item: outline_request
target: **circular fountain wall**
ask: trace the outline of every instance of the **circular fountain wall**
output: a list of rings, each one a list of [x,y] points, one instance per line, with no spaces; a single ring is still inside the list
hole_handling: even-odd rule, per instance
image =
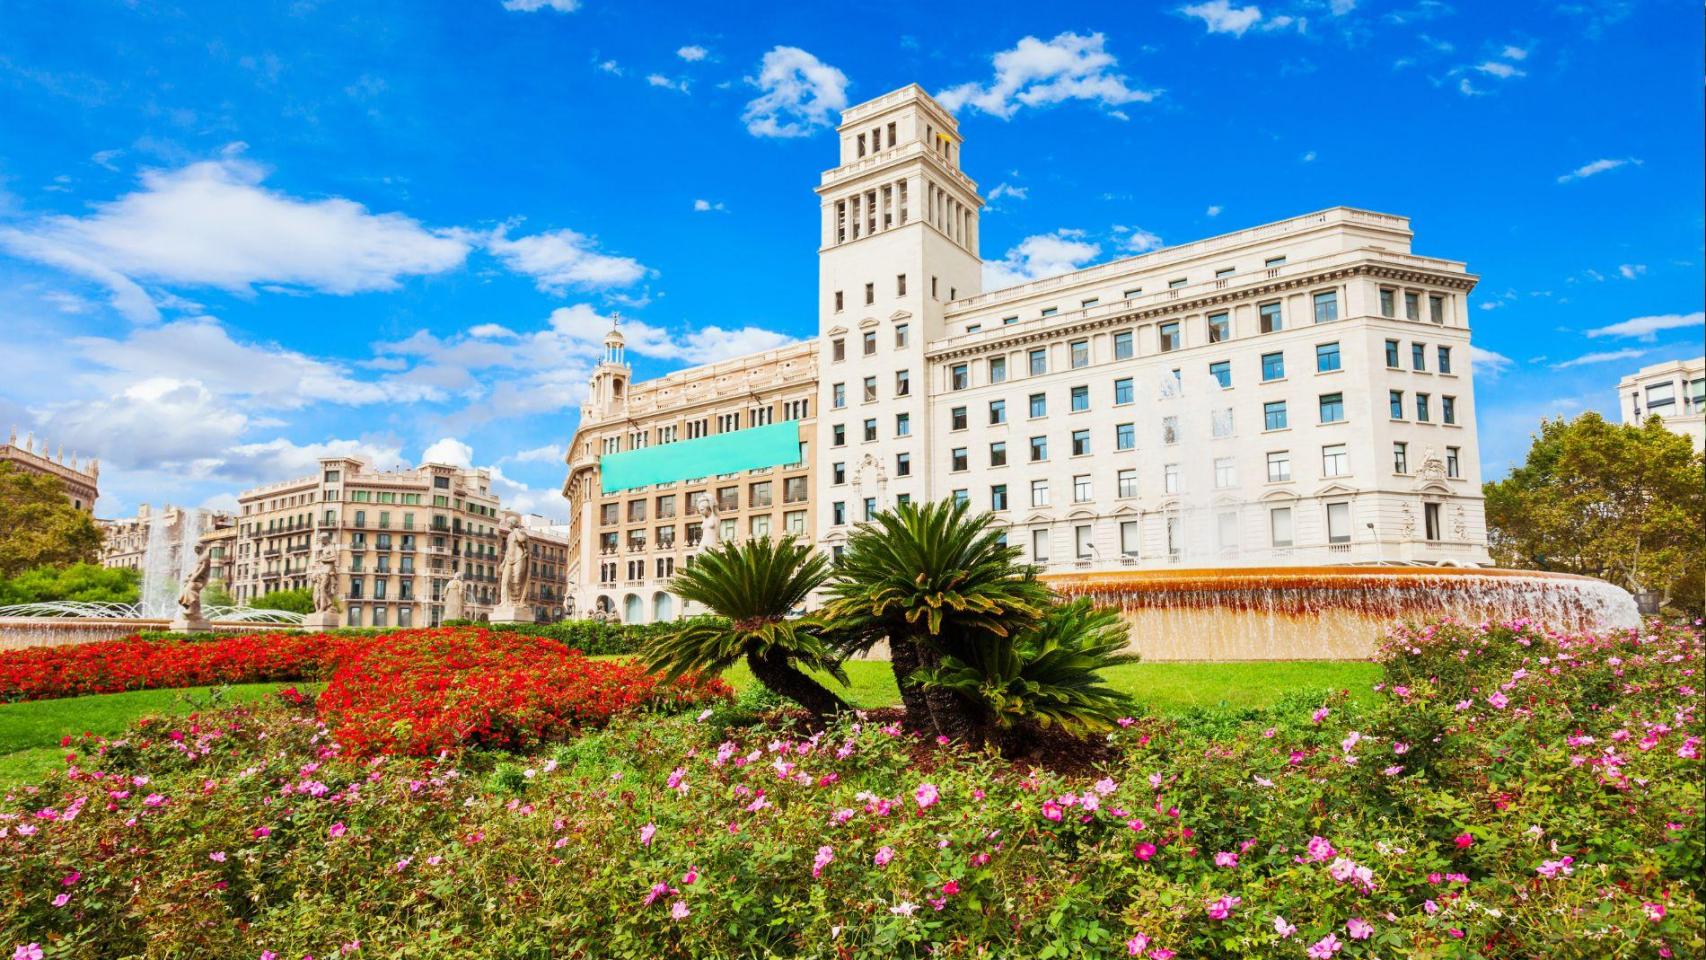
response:
[[[1370,656],[1379,637],[1397,623],[1431,621],[1448,617],[1468,622],[1501,621],[1527,617],[1562,630],[1600,630],[1637,626],[1641,621],[1634,601],[1627,591],[1601,580],[1573,575],[1498,569],[1435,567],[1369,567],[1347,566],[1095,572],[1045,575],[1043,579],[1064,596],[1088,596],[1101,604],[1119,608],[1132,626],[1132,647],[1149,660],[1225,660],[1358,659]]]

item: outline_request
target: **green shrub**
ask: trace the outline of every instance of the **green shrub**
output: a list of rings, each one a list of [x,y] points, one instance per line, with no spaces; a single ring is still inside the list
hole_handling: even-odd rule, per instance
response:
[[[89,602],[134,603],[139,599],[140,572],[127,568],[111,568],[92,563],[76,563],[63,566],[40,566],[22,572],[10,579],[0,579],[0,604],[30,603],[59,600]]]

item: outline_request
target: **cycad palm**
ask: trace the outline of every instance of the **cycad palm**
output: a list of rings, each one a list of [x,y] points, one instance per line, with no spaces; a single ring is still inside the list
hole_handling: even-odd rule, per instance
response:
[[[828,575],[827,559],[807,545],[789,537],[776,542],[764,537],[741,543],[728,543],[706,550],[670,581],[670,590],[685,602],[698,603],[717,615],[717,619],[699,619],[652,641],[645,653],[650,667],[664,669],[671,678],[693,670],[717,674],[743,657],[756,679],[772,692],[795,701],[819,718],[846,708],[842,700],[802,671],[800,666],[825,670],[846,683],[835,657],[821,637],[815,621],[789,616]]]
[[[1036,621],[1047,604],[1050,593],[1028,567],[1016,563],[1019,551],[1005,545],[991,514],[971,515],[963,502],[944,501],[920,505],[906,503],[881,514],[852,533],[829,588],[831,599],[824,613],[840,627],[860,635],[863,646],[888,638],[892,664],[912,728],[970,740],[979,733],[974,707],[952,691],[940,686],[933,692],[921,688],[915,675],[920,668],[935,669],[944,655],[964,654],[975,637],[1010,638]]]

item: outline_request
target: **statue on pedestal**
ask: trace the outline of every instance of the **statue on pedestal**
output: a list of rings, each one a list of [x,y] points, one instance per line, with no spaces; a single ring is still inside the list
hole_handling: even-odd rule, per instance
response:
[[[443,612],[440,622],[465,619],[466,586],[462,571],[457,569],[443,587],[441,598],[443,605]]]
[[[338,626],[337,601],[339,549],[331,532],[323,532],[320,537],[309,568],[309,581],[312,592],[313,610],[304,620],[305,625],[312,627],[331,628]]]
[[[695,508],[695,512],[701,519],[701,537],[699,545],[702,550],[708,550],[716,547],[720,540],[720,533],[718,521],[718,512],[714,501],[709,496],[705,496],[700,499]]]
[[[515,518],[505,519],[499,530],[504,544],[498,569],[499,589],[499,602],[492,610],[491,619],[493,623],[530,623],[534,621],[534,614],[527,595],[531,568],[529,540],[526,530]]]
[[[203,615],[201,595],[209,579],[211,571],[211,556],[205,544],[197,543],[194,548],[196,559],[195,564],[186,580],[178,597],[179,614],[172,622],[170,629],[183,632],[207,629],[210,625]]]

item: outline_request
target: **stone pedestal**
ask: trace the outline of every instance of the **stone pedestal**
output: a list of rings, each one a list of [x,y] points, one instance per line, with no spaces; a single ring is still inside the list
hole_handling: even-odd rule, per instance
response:
[[[336,629],[342,626],[338,612],[334,610],[312,612],[304,616],[303,629],[312,630],[329,630]]]
[[[168,629],[172,632],[185,633],[204,632],[212,630],[212,622],[200,617],[188,618],[181,612],[168,624]]]
[[[534,612],[531,606],[510,604],[501,604],[493,607],[488,621],[495,624],[530,624],[535,622]]]

